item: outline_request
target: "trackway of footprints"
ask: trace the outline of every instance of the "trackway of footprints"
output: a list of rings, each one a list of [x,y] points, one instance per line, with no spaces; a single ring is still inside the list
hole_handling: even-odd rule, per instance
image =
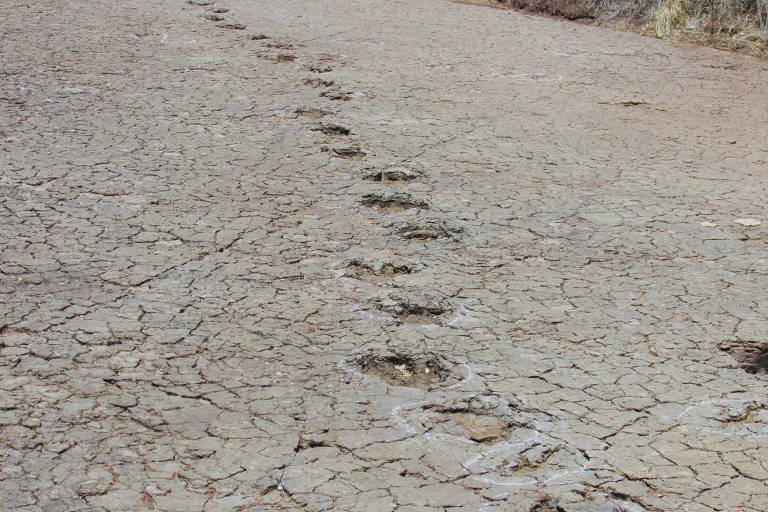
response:
[[[0,504],[17,512],[160,510],[167,512],[343,512],[661,512],[765,511],[768,493],[768,401],[765,395],[765,209],[756,194],[767,181],[757,170],[767,157],[754,134],[768,134],[757,112],[768,104],[750,84],[762,83],[754,64],[729,66],[724,55],[672,48],[653,40],[438,0],[344,2],[283,0],[90,1],[87,24],[73,2],[7,0],[0,9],[5,30],[0,120],[8,172],[1,173],[0,352]]]
[[[451,359],[437,352],[398,347],[360,349],[338,361],[339,369],[358,378],[381,379],[389,385],[419,389],[425,392],[423,399],[395,405],[391,411],[391,421],[398,429],[422,442],[427,449],[444,453],[459,464],[459,476],[468,489],[496,488],[500,490],[480,510],[495,510],[513,489],[537,489],[550,484],[582,493],[597,489],[583,478],[584,473],[609,469],[607,463],[587,456],[561,440],[568,427],[529,406],[510,403],[486,391],[464,388],[478,378],[469,361]],[[370,320],[394,325],[457,326],[464,316],[464,308],[431,291],[403,293],[397,290],[403,283],[391,287],[393,278],[416,274],[422,269],[418,263],[399,261],[395,258],[364,261],[353,259],[337,274],[345,278],[365,281],[393,291],[367,307],[355,303],[351,307]],[[366,169],[359,178],[371,184],[372,190],[358,198],[357,203],[385,215],[408,210],[427,212],[431,210],[429,202],[402,191],[412,182],[429,180],[428,174],[402,162],[381,168]],[[319,106],[302,106],[295,109],[297,116],[324,122],[312,124],[310,130],[327,136],[329,145],[322,145],[319,150],[347,160],[365,160],[367,151],[356,144],[345,145],[343,141],[354,137],[354,129],[325,119],[334,113]],[[460,224],[440,217],[428,217],[421,220],[389,223],[391,235],[415,243],[425,243],[425,250],[436,250],[430,243],[442,239],[457,243],[466,234]],[[284,41],[278,42],[263,34],[252,34],[247,39],[262,42],[267,51],[261,57],[278,63],[295,62],[298,57],[294,53],[301,45]],[[321,90],[318,97],[334,101],[350,101],[354,94],[331,79],[311,77],[303,80],[300,85]],[[208,7],[206,18],[227,29],[244,30],[245,25],[225,21],[226,9],[202,0],[189,0],[190,4]],[[609,499],[600,505],[607,510],[638,512],[646,510],[637,503],[620,499]],[[561,510],[554,499],[545,494],[537,499],[530,510]],[[315,74],[332,72],[327,60],[304,67]],[[438,250],[449,250],[444,244]]]

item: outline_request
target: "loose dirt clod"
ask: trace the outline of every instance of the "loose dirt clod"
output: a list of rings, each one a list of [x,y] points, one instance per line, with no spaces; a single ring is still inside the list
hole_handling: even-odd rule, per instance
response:
[[[387,351],[370,350],[359,355],[351,362],[365,374],[381,378],[390,385],[411,387],[421,389],[429,389],[450,377],[452,373],[452,365],[442,356],[433,352],[420,353],[407,349],[396,349]]]
[[[368,194],[363,197],[360,203],[364,205],[383,212],[392,212],[401,211],[414,208],[424,209],[428,209],[428,205],[425,201],[412,198],[410,195],[398,193],[389,193],[385,194]]]

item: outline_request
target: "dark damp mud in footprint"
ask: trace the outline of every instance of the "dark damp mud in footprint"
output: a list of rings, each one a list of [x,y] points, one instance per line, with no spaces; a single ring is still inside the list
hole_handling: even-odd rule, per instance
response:
[[[229,23],[222,25],[223,28],[233,30],[243,30],[247,28],[247,25],[238,23]]]
[[[205,19],[216,22],[220,21],[224,21],[225,17],[217,14],[208,14],[204,15]]]
[[[395,193],[388,193],[384,194],[368,194],[364,196],[360,202],[363,205],[379,211],[387,213],[407,210],[416,208],[421,209],[428,209],[429,205],[425,201],[416,199],[407,194]]]
[[[331,124],[327,124],[325,125],[321,125],[314,128],[311,130],[321,132],[326,135],[331,136],[347,136],[351,134],[350,129],[339,125]]]
[[[279,63],[283,63],[292,62],[296,60],[296,56],[292,54],[278,54],[276,58],[275,57],[275,61]]]
[[[393,350],[371,350],[358,355],[350,362],[363,373],[380,378],[391,385],[415,388],[427,390],[445,381],[452,376],[453,365],[443,357],[433,352],[427,352],[421,353],[406,349],[395,349]]]
[[[311,66],[307,69],[312,72],[319,73],[327,73],[333,71],[332,67],[326,66]]]
[[[381,170],[376,170],[369,172],[364,175],[364,179],[389,184],[406,184],[421,178],[421,173],[413,169],[403,166],[391,166]]]
[[[253,34],[247,37],[251,40],[257,41],[258,40],[264,40],[269,39],[269,36],[268,36],[264,34]]]

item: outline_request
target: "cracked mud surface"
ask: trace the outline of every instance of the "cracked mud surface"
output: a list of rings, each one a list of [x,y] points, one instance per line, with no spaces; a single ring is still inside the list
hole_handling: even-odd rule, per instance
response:
[[[0,5],[0,166],[0,504],[13,511],[535,511],[763,511],[768,509],[768,397],[766,393],[767,151],[766,63],[711,50],[675,48],[640,36],[436,0],[401,2],[147,0],[139,3],[91,1],[85,17],[78,1],[8,1]],[[426,199],[433,209],[384,212],[361,206],[363,198],[397,195]],[[368,375],[349,362],[372,349],[375,369]],[[398,321],[413,303],[429,319],[417,322]]]

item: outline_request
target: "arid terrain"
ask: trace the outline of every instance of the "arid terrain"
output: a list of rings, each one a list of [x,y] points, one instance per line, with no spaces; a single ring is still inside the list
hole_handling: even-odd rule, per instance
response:
[[[767,61],[703,48],[682,48],[634,34],[448,1],[147,0],[139,1],[7,0],[0,5],[0,499],[0,509],[21,512],[161,511],[252,512],[282,511],[763,512],[768,509],[768,286],[768,126]]]

